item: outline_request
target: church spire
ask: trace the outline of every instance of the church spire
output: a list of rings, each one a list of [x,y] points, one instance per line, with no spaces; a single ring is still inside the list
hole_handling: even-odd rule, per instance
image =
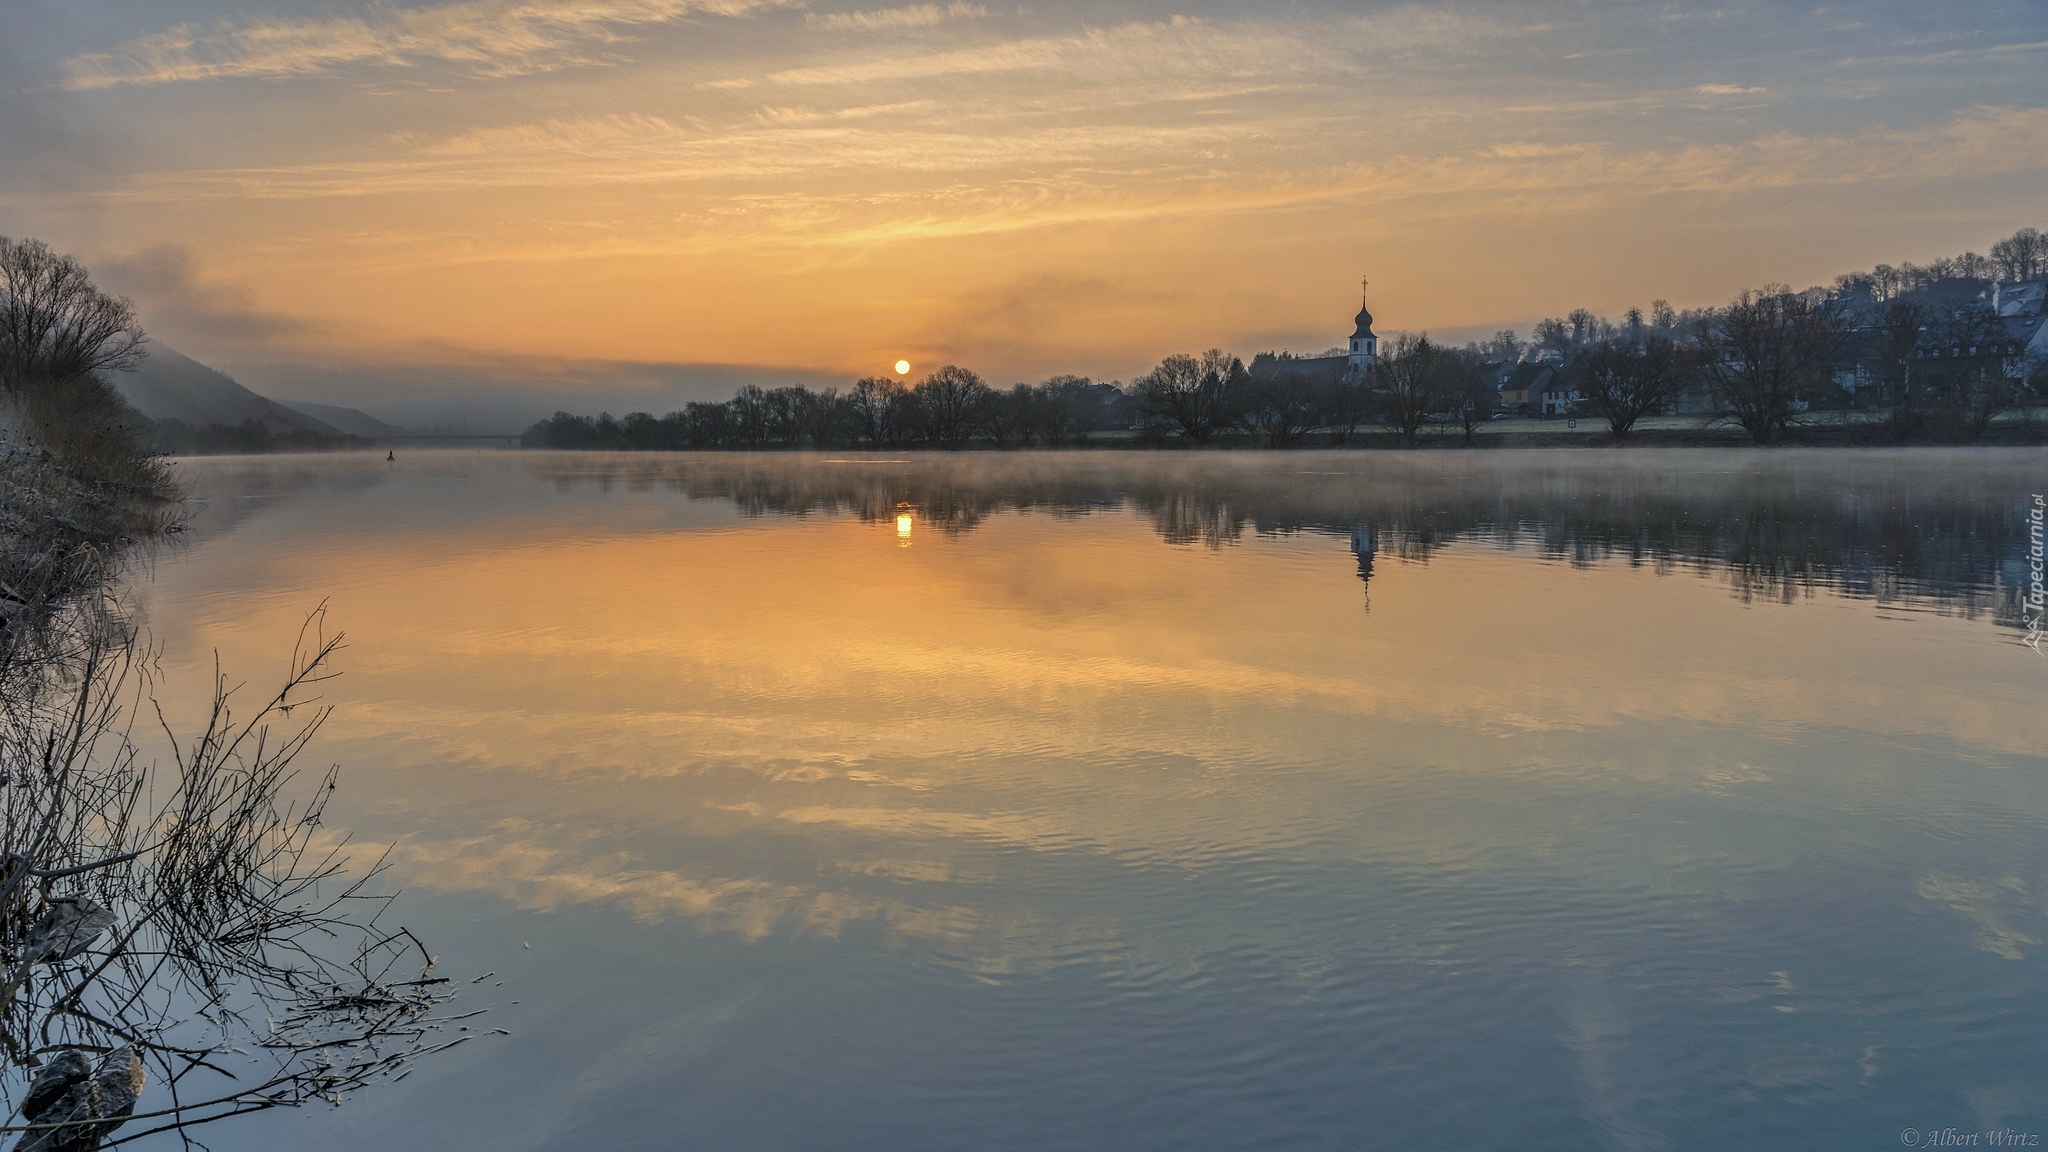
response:
[[[1361,309],[1356,318],[1356,330],[1353,336],[1353,340],[1364,339],[1374,339],[1374,334],[1371,329],[1373,318],[1366,304],[1366,291],[1369,286],[1369,278],[1361,278]]]
[[[1377,339],[1372,329],[1373,318],[1366,304],[1365,294],[1369,286],[1369,278],[1361,278],[1361,309],[1356,318],[1356,327],[1349,341],[1349,367],[1355,372],[1368,368],[1377,360]]]

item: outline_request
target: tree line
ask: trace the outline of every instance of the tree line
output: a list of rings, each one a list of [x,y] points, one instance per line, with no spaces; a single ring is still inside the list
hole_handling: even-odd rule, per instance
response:
[[[1431,428],[1454,428],[1466,442],[1502,409],[1500,388],[1521,365],[1551,366],[1570,413],[1602,420],[1613,437],[1626,440],[1648,416],[1681,411],[1737,427],[1754,443],[1768,443],[1825,413],[1877,412],[1881,433],[1896,439],[1976,440],[2003,414],[2039,403],[2048,385],[2041,357],[2015,345],[1991,300],[1994,286],[2039,285],[2048,275],[2048,237],[2029,227],[1993,245],[1990,252],[1843,275],[1831,286],[1796,291],[1782,284],[1744,291],[1724,306],[1679,311],[1662,299],[1613,321],[1584,308],[1539,322],[1526,342],[1510,329],[1458,347],[1411,332],[1385,341],[1377,360],[1361,369],[1344,367],[1341,348],[1313,358],[1263,352],[1249,364],[1222,349],[1169,356],[1128,385],[1067,375],[999,390],[965,367],[946,365],[913,384],[869,376],[847,390],[743,387],[727,402],[694,402],[664,416],[559,413],[528,428],[522,442],[531,447],[635,449],[1060,446],[1108,433],[1145,442],[1299,444],[1313,437],[1340,445],[1373,427],[1413,445]]]
[[[959,447],[982,441],[1000,447],[1067,444],[1124,425],[1126,397],[1118,387],[1075,376],[1056,376],[1037,385],[1018,384],[1006,391],[994,389],[971,370],[947,365],[911,385],[884,377],[864,377],[843,393],[834,387],[816,391],[801,385],[770,389],[744,385],[726,402],[693,402],[660,418],[640,411],[618,419],[607,413],[594,418],[561,412],[528,428],[522,442],[533,447],[643,449],[899,446]]]
[[[1382,415],[1413,439],[1440,390],[1451,389],[1478,406],[1494,397],[1477,354],[1413,337],[1400,340],[1384,374],[1386,387],[1335,386],[1284,370],[1256,378],[1240,358],[1220,350],[1170,356],[1130,385],[1066,375],[1000,390],[969,369],[947,364],[911,385],[879,376],[858,380],[850,390],[743,386],[726,402],[692,402],[661,417],[643,412],[592,417],[560,412],[527,428],[521,440],[528,447],[634,449],[898,447],[959,448],[977,444],[1001,448],[1075,444],[1106,433],[1202,443],[1238,436],[1284,446],[1320,429],[1345,437]]]

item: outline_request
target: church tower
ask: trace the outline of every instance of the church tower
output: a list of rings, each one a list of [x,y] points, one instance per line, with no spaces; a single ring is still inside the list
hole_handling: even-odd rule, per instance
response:
[[[1364,301],[1364,290],[1369,284],[1369,280],[1362,280],[1362,307],[1356,318],[1356,326],[1349,342],[1348,367],[1355,373],[1369,370],[1377,359],[1377,338],[1372,329],[1372,317]]]

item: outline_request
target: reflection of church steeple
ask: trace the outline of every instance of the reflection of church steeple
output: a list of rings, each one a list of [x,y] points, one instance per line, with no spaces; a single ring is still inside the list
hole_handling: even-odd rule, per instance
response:
[[[1369,584],[1377,549],[1377,528],[1371,524],[1353,527],[1351,534],[1351,548],[1357,560],[1359,579],[1363,582]]]

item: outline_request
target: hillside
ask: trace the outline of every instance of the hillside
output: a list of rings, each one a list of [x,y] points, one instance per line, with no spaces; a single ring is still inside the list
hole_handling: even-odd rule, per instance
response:
[[[142,364],[133,372],[112,374],[111,382],[130,405],[152,421],[176,420],[196,428],[220,425],[235,427],[254,419],[269,433],[304,432],[322,436],[342,436],[344,431],[322,420],[251,391],[223,373],[184,356],[160,343],[152,343]]]
[[[282,402],[285,406],[315,418],[344,433],[369,439],[411,435],[409,430],[377,419],[358,409],[303,401]]]

